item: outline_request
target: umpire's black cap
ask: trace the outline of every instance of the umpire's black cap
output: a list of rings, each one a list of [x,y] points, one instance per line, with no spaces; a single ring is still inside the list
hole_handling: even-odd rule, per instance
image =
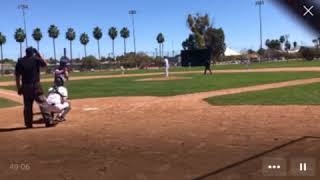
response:
[[[34,52],[34,48],[32,47],[28,47],[27,49],[26,47],[25,53],[26,51],[26,56],[33,56]]]

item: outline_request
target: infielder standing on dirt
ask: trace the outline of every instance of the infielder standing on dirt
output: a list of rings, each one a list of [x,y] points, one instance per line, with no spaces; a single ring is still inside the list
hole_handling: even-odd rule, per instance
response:
[[[204,71],[204,75],[208,74],[207,73],[208,70],[211,76],[212,75],[211,66],[211,60],[209,59],[205,61],[204,64],[205,68]]]
[[[40,84],[40,67],[46,67],[47,63],[41,56],[37,50],[31,47],[26,49],[26,56],[18,60],[15,68],[16,86],[18,95],[23,95],[24,107],[24,120],[26,128],[32,128],[33,114],[33,104],[34,100],[39,104],[42,115],[46,125],[46,127],[51,127],[55,125],[48,111],[45,107],[46,101],[42,88]],[[20,84],[22,80],[22,85]]]
[[[169,61],[167,58],[164,59],[165,63],[165,76],[168,77],[169,77],[169,70],[170,66]]]

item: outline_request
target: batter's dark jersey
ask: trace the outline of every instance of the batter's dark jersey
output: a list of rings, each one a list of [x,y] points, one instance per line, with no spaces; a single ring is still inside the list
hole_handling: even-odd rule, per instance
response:
[[[31,57],[25,57],[21,59],[19,59],[17,63],[15,68],[15,72],[16,76],[21,75],[22,77],[22,84],[32,84],[39,83],[40,81],[40,67],[45,67],[46,65],[44,61],[39,59],[38,57],[33,56]]]

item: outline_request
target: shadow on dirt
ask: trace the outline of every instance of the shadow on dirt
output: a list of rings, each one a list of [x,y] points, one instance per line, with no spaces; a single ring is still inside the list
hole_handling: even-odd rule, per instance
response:
[[[13,128],[0,128],[0,133],[11,132],[16,131],[27,130],[25,131],[29,130],[40,129],[45,128],[47,127],[35,127],[31,128],[21,127],[17,127]]]
[[[31,128],[21,127],[15,127],[13,128],[0,128],[0,133],[7,132],[19,131],[24,130],[28,130],[37,129],[46,128],[44,127],[35,127]],[[40,119],[33,121],[33,124],[44,124],[44,120],[43,119]]]

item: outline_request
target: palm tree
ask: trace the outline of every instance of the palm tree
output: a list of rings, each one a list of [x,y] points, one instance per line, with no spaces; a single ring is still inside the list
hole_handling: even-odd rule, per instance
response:
[[[66,36],[66,39],[69,40],[70,44],[70,54],[71,64],[72,62],[72,41],[75,40],[76,36],[76,33],[73,28],[68,28],[68,29],[65,36]]]
[[[87,57],[86,46],[89,42],[89,37],[86,33],[82,33],[80,36],[80,42],[83,46],[84,44],[84,49],[85,57]]]
[[[48,30],[49,37],[53,39],[53,44],[54,54],[54,58],[56,61],[56,52],[55,43],[55,39],[58,38],[59,34],[59,30],[57,26],[53,25],[51,25]]]
[[[279,40],[281,44],[281,47],[284,47],[283,46],[284,42],[285,44],[286,39],[284,35],[283,35],[281,36],[280,36]],[[283,49],[283,48],[280,48],[282,49]]]
[[[163,55],[163,44],[165,40],[164,35],[161,33],[160,32],[157,36],[157,42],[159,43],[159,47],[160,57],[164,56]]]
[[[126,53],[126,39],[130,36],[130,32],[127,27],[125,27],[121,29],[120,34],[123,39],[124,39],[124,56]]]
[[[0,46],[1,56],[1,60],[2,64],[4,64],[3,59],[3,50],[2,46],[6,43],[6,36],[2,35],[1,31],[0,34]],[[4,68],[2,65],[1,70],[1,75],[3,75],[3,72]]]
[[[26,35],[23,29],[21,28],[17,28],[19,29],[16,29],[14,36],[14,37],[16,41],[16,42],[20,43],[20,58],[22,58],[22,43],[25,41]]]
[[[109,36],[112,40],[112,46],[113,58],[115,58],[114,49],[114,41],[118,34],[117,29],[115,27],[111,27],[108,32]]]
[[[36,28],[35,30],[34,28],[33,35],[32,33],[33,38],[37,43],[37,49],[39,52],[39,43],[43,36],[41,31],[40,28]]]
[[[318,39],[313,39],[312,41],[314,44],[317,49],[319,47],[319,43]]]
[[[297,47],[297,42],[295,40],[293,43],[294,49],[298,48]]]
[[[98,48],[98,55],[99,59],[101,59],[100,52],[100,43],[99,42],[103,35],[101,28],[97,27],[95,27],[93,31],[93,35],[96,40],[97,40]]]
[[[265,43],[265,44],[269,49],[270,47],[271,40],[269,39],[267,39]]]

